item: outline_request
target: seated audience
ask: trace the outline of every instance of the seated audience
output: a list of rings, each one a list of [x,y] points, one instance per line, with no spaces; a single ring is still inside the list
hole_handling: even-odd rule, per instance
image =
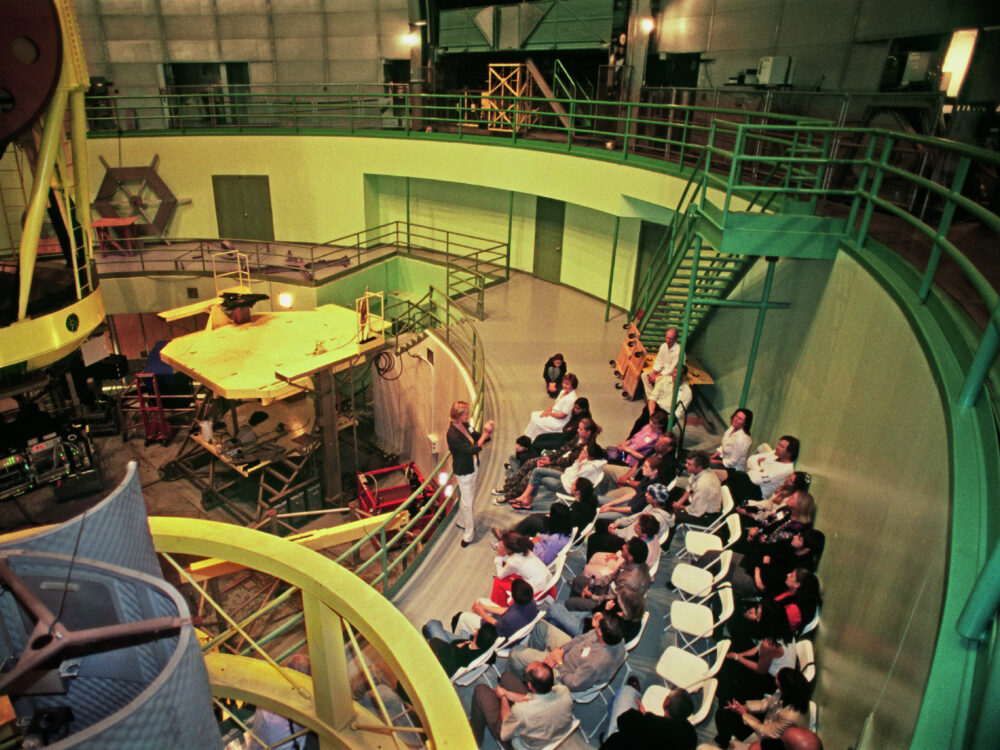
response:
[[[471,707],[470,722],[477,745],[482,746],[486,727],[503,747],[511,747],[517,750],[531,750],[544,747],[569,731],[573,721],[573,701],[568,688],[564,685],[555,683],[553,667],[536,660],[526,666],[523,682],[508,670],[503,673],[496,689],[479,683],[474,690]]]
[[[530,460],[540,457],[540,451],[533,447],[531,439],[525,435],[521,435],[515,441],[514,453],[509,456],[504,468],[506,477],[508,478],[517,472],[523,464]]]
[[[705,452],[695,451],[688,455],[685,466],[689,476],[687,490],[673,505],[674,523],[689,523],[697,525],[707,525],[718,517],[722,508],[722,494],[720,481],[708,467],[709,459]]]
[[[577,436],[575,440],[566,444],[552,455],[529,460],[517,471],[491,492],[495,497],[493,503],[502,504],[521,495],[527,487],[529,479],[535,468],[549,468],[561,471],[575,462],[587,444],[595,442],[601,431],[600,427],[594,423],[592,419],[586,418],[581,421],[577,429]]]
[[[540,434],[531,443],[533,449],[540,452],[556,450],[576,438],[579,421],[592,418],[588,398],[580,397],[574,402],[570,418],[560,431]]]
[[[661,530],[661,523],[658,517],[651,512],[643,512],[624,517],[613,521],[599,520],[594,532],[588,539],[586,558],[589,560],[598,552],[614,553],[621,549],[630,538],[637,537],[646,542],[649,550],[647,559],[651,562],[659,557],[660,551],[659,535]],[[665,516],[669,519],[669,514],[661,512]]]
[[[601,477],[601,471],[606,461],[604,450],[595,443],[588,443],[580,453],[577,459],[563,471],[546,467],[539,467],[532,471],[528,484],[523,493],[510,501],[511,508],[518,510],[530,510],[536,502],[546,506],[556,499],[556,493],[572,494],[574,482],[581,476],[595,484]]]
[[[460,669],[466,667],[486,650],[492,647],[498,636],[496,629],[491,623],[483,622],[473,635],[469,638],[464,640],[449,640],[433,637],[428,640],[428,644],[447,674],[451,676]]]
[[[694,713],[694,704],[689,692],[679,687],[668,693],[664,700],[662,716],[646,711],[633,679],[622,685],[609,708],[609,716],[607,732],[611,733],[600,746],[601,750],[637,750],[641,748],[655,748],[659,750],[695,750],[697,743],[697,733],[687,719]]]
[[[739,506],[748,500],[760,500],[773,494],[777,488],[794,469],[794,463],[798,457],[800,445],[798,439],[789,435],[781,436],[776,448],[772,451],[768,451],[756,454],[747,460],[746,472],[729,468],[716,472],[720,479],[729,487],[734,500]]]
[[[642,618],[646,610],[645,598],[640,592],[628,587],[624,587],[620,590],[616,591],[613,598],[606,601],[599,611],[617,614],[621,619],[624,640],[627,644],[640,633]],[[588,611],[571,611],[562,603],[556,602],[548,606],[544,619],[573,637],[593,629],[593,613]]]
[[[716,716],[717,735],[715,741],[722,748],[729,746],[730,739],[734,736],[743,741],[736,746],[742,750],[747,750],[750,744],[764,738],[780,738],[785,731],[793,726],[808,728],[810,687],[804,676],[794,668],[783,668],[777,672],[774,681],[775,691],[759,700],[752,700],[744,703],[734,700],[728,701],[722,710],[718,710]]]
[[[533,620],[537,614],[538,608],[532,587],[525,580],[515,579],[511,586],[511,604],[507,606],[496,605],[486,598],[479,599],[472,604],[471,612],[458,612],[452,619],[453,634],[446,631],[439,620],[431,620],[423,626],[422,632],[426,640],[435,637],[448,641],[468,639],[477,631],[483,622],[491,623],[496,629],[498,636],[508,638]]]
[[[753,414],[749,409],[739,408],[732,414],[730,426],[723,435],[720,446],[710,457],[712,466],[739,471],[746,471],[746,463],[751,445],[750,429],[753,421]]]
[[[734,555],[730,576],[735,596],[739,599],[764,596],[769,597],[774,596],[782,590],[788,573],[799,568],[803,568],[810,572],[815,572],[825,544],[825,538],[822,532],[814,529],[808,529],[796,534],[787,543],[779,543],[769,546],[766,554],[755,561],[748,557]]]
[[[580,532],[590,524],[597,512],[596,501],[592,484],[587,478],[579,477],[573,485],[573,494],[574,500],[568,503],[560,502],[554,503],[547,513],[534,513],[522,519],[511,530],[517,533],[535,537],[539,535],[568,535],[573,528]],[[546,559],[538,550],[539,540],[535,538],[536,547],[535,551],[546,564],[551,563],[552,559]],[[504,532],[497,527],[493,527],[492,532],[499,540]],[[558,541],[546,542],[546,548],[556,546]]]
[[[550,577],[548,567],[533,553],[533,544],[530,538],[511,532],[506,532],[499,542],[496,556],[494,560],[496,571],[490,598],[493,603],[504,607],[509,603],[511,586],[515,577],[525,580],[535,592],[542,592],[546,586]]]
[[[573,405],[577,397],[576,390],[578,383],[577,377],[571,373],[567,373],[561,380],[562,388],[561,392],[557,394],[555,402],[552,406],[544,410],[532,412],[529,422],[523,431],[525,435],[532,439],[543,433],[560,431],[570,418]]]
[[[589,561],[582,574],[574,579],[571,584],[571,594],[565,603],[567,608],[572,611],[592,611],[613,597],[613,592],[629,586],[645,596],[651,584],[651,579],[646,562],[648,558],[648,545],[638,538],[632,538],[617,554],[598,553]]]
[[[543,378],[547,395],[551,398],[555,399],[560,393],[560,388],[563,378],[566,374],[566,363],[561,353],[557,353],[548,359],[543,366]]]
[[[528,644],[516,647],[511,652],[508,667],[516,676],[523,675],[529,664],[540,661],[553,668],[556,682],[564,685],[573,692],[581,692],[609,681],[624,661],[626,653],[620,619],[617,615],[597,612],[594,616],[593,630],[573,638],[556,627],[541,621],[528,638]]]
[[[642,428],[634,435],[621,442],[617,446],[608,449],[609,462],[614,464],[632,467],[637,465],[640,461],[653,451],[656,442],[666,430],[667,420],[665,412],[656,412],[650,419],[648,424]]]
[[[811,482],[811,477],[807,472],[799,471],[794,471],[787,477],[772,495],[765,499],[758,501],[748,501],[736,510],[740,515],[742,529],[746,531],[755,526],[760,527],[770,523],[770,518],[787,506],[789,499],[797,498],[808,492]]]
[[[755,699],[764,695],[773,686],[773,678],[783,667],[795,667],[796,655],[792,635],[783,610],[772,603],[765,603],[759,608],[760,616],[757,633],[762,638],[757,645],[742,651],[734,649],[727,653],[722,668],[719,672],[717,694],[721,705],[732,699],[740,700]]]

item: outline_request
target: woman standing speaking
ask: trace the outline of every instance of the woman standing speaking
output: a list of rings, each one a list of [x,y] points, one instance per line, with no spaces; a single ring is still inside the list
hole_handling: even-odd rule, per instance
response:
[[[458,517],[458,526],[464,530],[461,546],[466,548],[474,539],[475,534],[474,519],[474,507],[479,453],[496,427],[491,419],[484,424],[482,433],[474,430],[469,424],[470,408],[469,403],[462,401],[455,401],[450,408],[450,424],[447,434],[447,443],[452,456],[453,471],[456,477],[460,493],[460,505]]]

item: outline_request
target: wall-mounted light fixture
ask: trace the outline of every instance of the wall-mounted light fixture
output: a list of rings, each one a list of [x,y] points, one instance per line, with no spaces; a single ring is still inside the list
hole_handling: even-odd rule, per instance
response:
[[[278,301],[279,307],[284,309],[288,309],[292,307],[293,301],[293,297],[291,293],[287,292],[281,292],[278,296]]]
[[[651,32],[654,28],[655,24],[653,18],[645,17],[639,20],[639,27],[642,32],[647,34]]]
[[[974,29],[968,30],[958,30],[953,33],[942,67],[943,80],[941,84],[946,85],[946,96],[951,97],[958,97],[969,67],[978,35],[978,30]]]

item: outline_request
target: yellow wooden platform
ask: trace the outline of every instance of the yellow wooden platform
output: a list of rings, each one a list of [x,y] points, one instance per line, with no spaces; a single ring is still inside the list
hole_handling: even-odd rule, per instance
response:
[[[235,400],[259,399],[264,405],[303,392],[299,386],[312,387],[311,375],[323,369],[342,367],[366,352],[380,348],[384,343],[385,322],[375,318],[372,324],[374,338],[363,345],[357,342],[358,314],[353,310],[333,305],[325,305],[311,311],[267,312],[253,313],[251,320],[243,325],[231,324],[178,337],[164,347],[160,355],[164,362],[209,387],[216,395]]]

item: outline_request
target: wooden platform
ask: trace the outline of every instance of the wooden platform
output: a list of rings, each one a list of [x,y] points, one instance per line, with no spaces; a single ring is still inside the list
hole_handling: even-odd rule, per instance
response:
[[[312,311],[268,312],[253,313],[250,322],[240,325],[231,324],[178,337],[165,346],[160,354],[164,362],[209,387],[216,395],[235,400],[258,399],[265,404],[297,394],[313,386],[310,375],[323,369],[347,366],[357,357],[384,346],[383,321],[373,322],[374,337],[362,345],[357,342],[358,314],[353,310],[333,305],[325,305]]]

